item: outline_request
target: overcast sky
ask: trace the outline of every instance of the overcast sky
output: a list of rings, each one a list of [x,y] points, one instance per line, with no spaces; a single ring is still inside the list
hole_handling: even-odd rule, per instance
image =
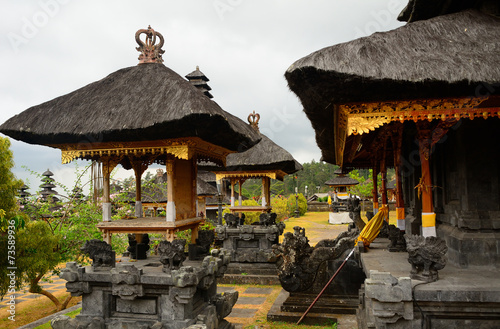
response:
[[[380,31],[390,30],[403,25],[395,19],[406,4],[407,0],[304,0],[239,0],[129,1],[65,0],[11,1],[1,0],[0,23],[0,66],[1,70],[0,107],[0,123],[30,107],[71,92],[122,68],[137,65],[139,53],[135,49],[135,32],[150,25],[165,37],[163,63],[184,77],[198,66],[210,80],[214,100],[225,110],[245,120],[250,112],[255,111],[261,114],[260,129],[276,143],[287,150],[301,163],[320,159],[320,152],[315,142],[314,133],[297,97],[288,88],[283,74],[293,62],[321,48],[348,41]],[[27,144],[11,139],[14,156],[16,176],[28,182],[32,193],[38,189],[39,179],[26,171],[23,166],[40,173],[50,168],[57,180],[69,186],[74,179],[75,164],[61,165],[59,149]],[[122,170],[115,177],[128,177],[134,173]],[[89,163],[81,162],[77,165],[82,168]]]

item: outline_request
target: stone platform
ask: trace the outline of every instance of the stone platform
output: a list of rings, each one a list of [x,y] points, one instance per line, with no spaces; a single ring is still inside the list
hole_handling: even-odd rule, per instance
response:
[[[447,264],[445,268],[439,271],[439,281],[428,283],[409,279],[411,266],[408,262],[408,254],[403,252],[388,252],[387,247],[389,243],[388,239],[377,238],[370,246],[368,253],[361,253],[361,263],[368,278],[361,292],[363,301],[358,310],[358,320],[359,328],[421,328],[422,324],[425,328],[498,328],[500,321],[500,278],[499,271],[493,267],[479,267],[464,269]]]
[[[235,327],[224,319],[231,311],[238,298],[237,291],[217,295],[217,278],[222,277],[229,262],[230,255],[228,251],[221,249],[206,257],[201,261],[185,261],[177,267],[164,267],[159,256],[152,256],[144,260],[131,261],[125,257],[113,268],[103,268],[95,266],[82,267],[74,262],[69,263],[61,272],[61,277],[67,281],[66,288],[74,296],[82,296],[82,312],[74,319],[61,317],[51,321],[54,329],[82,328],[88,326],[95,328],[159,329],[208,328],[228,329]]]

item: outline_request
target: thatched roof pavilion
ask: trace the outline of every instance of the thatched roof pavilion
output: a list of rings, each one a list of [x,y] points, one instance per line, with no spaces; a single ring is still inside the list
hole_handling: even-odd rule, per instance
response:
[[[230,179],[231,183],[231,211],[266,211],[270,210],[270,179],[274,179],[283,180],[284,176],[294,173],[302,169],[302,165],[296,161],[290,153],[259,132],[258,124],[260,119],[260,115],[254,112],[248,116],[249,127],[251,127],[260,134],[261,140],[251,148],[245,151],[228,155],[226,164],[226,168],[216,168],[212,170],[216,175],[217,181],[226,178]],[[262,206],[254,208],[246,207],[242,207],[242,202],[241,187],[244,181],[249,178],[257,178],[262,179]],[[235,207],[235,185],[237,182],[239,186],[239,205]]]
[[[412,314],[408,319],[398,315],[397,326],[404,328],[426,326],[446,327],[489,326],[487,318],[496,315],[500,306],[500,286],[489,278],[485,269],[490,267],[495,274],[500,266],[500,249],[489,247],[500,245],[499,236],[488,233],[498,231],[500,187],[500,2],[489,0],[411,0],[399,18],[409,23],[402,27],[319,50],[295,62],[285,74],[290,87],[299,97],[316,133],[316,139],[324,160],[347,167],[373,167],[374,207],[377,201],[377,172],[382,172],[382,185],[386,184],[384,174],[388,166],[395,166],[397,227],[409,236],[422,235],[426,241],[438,241],[446,246],[447,266],[435,279],[449,281],[450,291],[449,298],[442,298],[446,282],[412,288],[408,306],[412,312],[434,314],[438,304],[440,320],[435,323]],[[392,262],[395,256],[381,253],[371,265],[362,253],[361,259],[366,273],[377,271],[390,272],[395,281],[410,274],[411,279],[425,279],[426,273],[421,276],[415,275],[415,268],[402,272],[400,267],[407,257],[401,258],[399,263]],[[368,321],[385,326],[388,322],[387,314],[375,315],[379,309],[391,310],[393,305],[372,307],[384,298],[366,299],[358,309],[358,325],[365,328]],[[460,320],[456,314],[458,304],[471,306],[460,308]],[[472,287],[470,278],[485,284]],[[482,291],[488,291],[493,298],[483,299]],[[387,196],[382,195],[382,203],[387,203]]]
[[[196,173],[198,161],[208,160],[224,166],[227,154],[247,149],[259,141],[261,137],[239,119],[221,109],[219,105],[203,95],[196,87],[163,64],[163,36],[151,28],[137,31],[135,36],[140,53],[139,65],[119,70],[102,79],[68,94],[30,108],[8,120],[0,128],[0,132],[16,139],[30,143],[44,145],[61,149],[63,164],[76,159],[86,159],[100,162],[103,171],[104,187],[103,220],[110,221],[109,179],[112,169],[120,163],[125,169],[134,169],[137,189],[136,204],[136,216],[142,216],[140,177],[148,166],[154,162],[166,165],[168,184],[167,224],[154,224],[156,228],[168,226],[167,238],[172,239],[174,230],[196,228],[199,221],[196,212]],[[109,233],[114,223],[104,223],[102,227],[106,240],[110,239]],[[148,228],[144,227],[134,232],[146,233]],[[127,227],[133,232],[134,224],[127,223]],[[184,223],[182,227],[176,221]],[[144,33],[145,40],[140,39]]]
[[[293,63],[285,73],[290,89],[296,93],[300,99],[316,133],[316,140],[325,161],[338,164],[346,168],[373,168],[375,185],[377,172],[382,172],[382,203],[387,204],[385,168],[392,166],[396,167],[396,186],[398,219],[404,219],[404,207],[401,176],[402,152],[413,147],[412,138],[418,140],[418,154],[420,158],[421,176],[408,191],[419,191],[422,195],[423,228],[424,234],[435,235],[431,177],[429,159],[434,146],[458,121],[478,119],[488,121],[488,126],[500,118],[500,4],[496,1],[483,0],[475,1],[446,1],[412,0],[400,15],[399,19],[410,23],[391,31],[379,33],[319,50]],[[374,204],[378,200],[376,184],[374,190]]]
[[[347,172],[341,169],[337,169],[334,173],[337,176],[325,182],[324,184],[334,189],[334,195],[335,199],[342,199],[344,200],[350,197],[349,190],[351,186],[354,186],[360,184],[357,180],[347,176]]]

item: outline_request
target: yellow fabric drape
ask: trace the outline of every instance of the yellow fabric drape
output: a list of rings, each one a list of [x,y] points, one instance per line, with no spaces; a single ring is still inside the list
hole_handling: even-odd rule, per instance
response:
[[[360,241],[362,241],[365,247],[368,247],[373,240],[377,237],[380,232],[384,219],[388,217],[388,213],[389,211],[387,206],[382,206],[377,213],[365,226],[361,232],[355,243],[356,245]]]
[[[332,204],[332,200],[330,195],[328,195],[328,204],[331,205]]]

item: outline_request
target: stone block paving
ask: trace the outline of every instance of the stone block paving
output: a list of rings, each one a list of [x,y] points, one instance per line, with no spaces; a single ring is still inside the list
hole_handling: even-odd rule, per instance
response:
[[[247,289],[239,293],[239,298],[232,311],[225,319],[231,323],[234,324],[236,329],[240,329],[249,324],[250,323],[255,323],[258,311],[262,309],[267,299],[267,296],[271,294],[275,290],[281,290],[281,287],[264,287],[266,288],[258,287],[248,287]],[[231,290],[235,289],[232,287],[224,287],[218,286],[218,293]]]
[[[62,279],[57,276],[52,276],[47,280],[51,282],[46,282],[42,281],[40,284],[44,289],[52,293],[62,292],[66,292],[66,286],[65,288],[66,281]],[[39,298],[48,298],[42,295],[28,292],[28,286],[15,293],[15,300],[17,305],[22,302]],[[10,299],[10,293],[4,296],[3,301],[0,301],[0,309],[7,306],[7,303]]]

